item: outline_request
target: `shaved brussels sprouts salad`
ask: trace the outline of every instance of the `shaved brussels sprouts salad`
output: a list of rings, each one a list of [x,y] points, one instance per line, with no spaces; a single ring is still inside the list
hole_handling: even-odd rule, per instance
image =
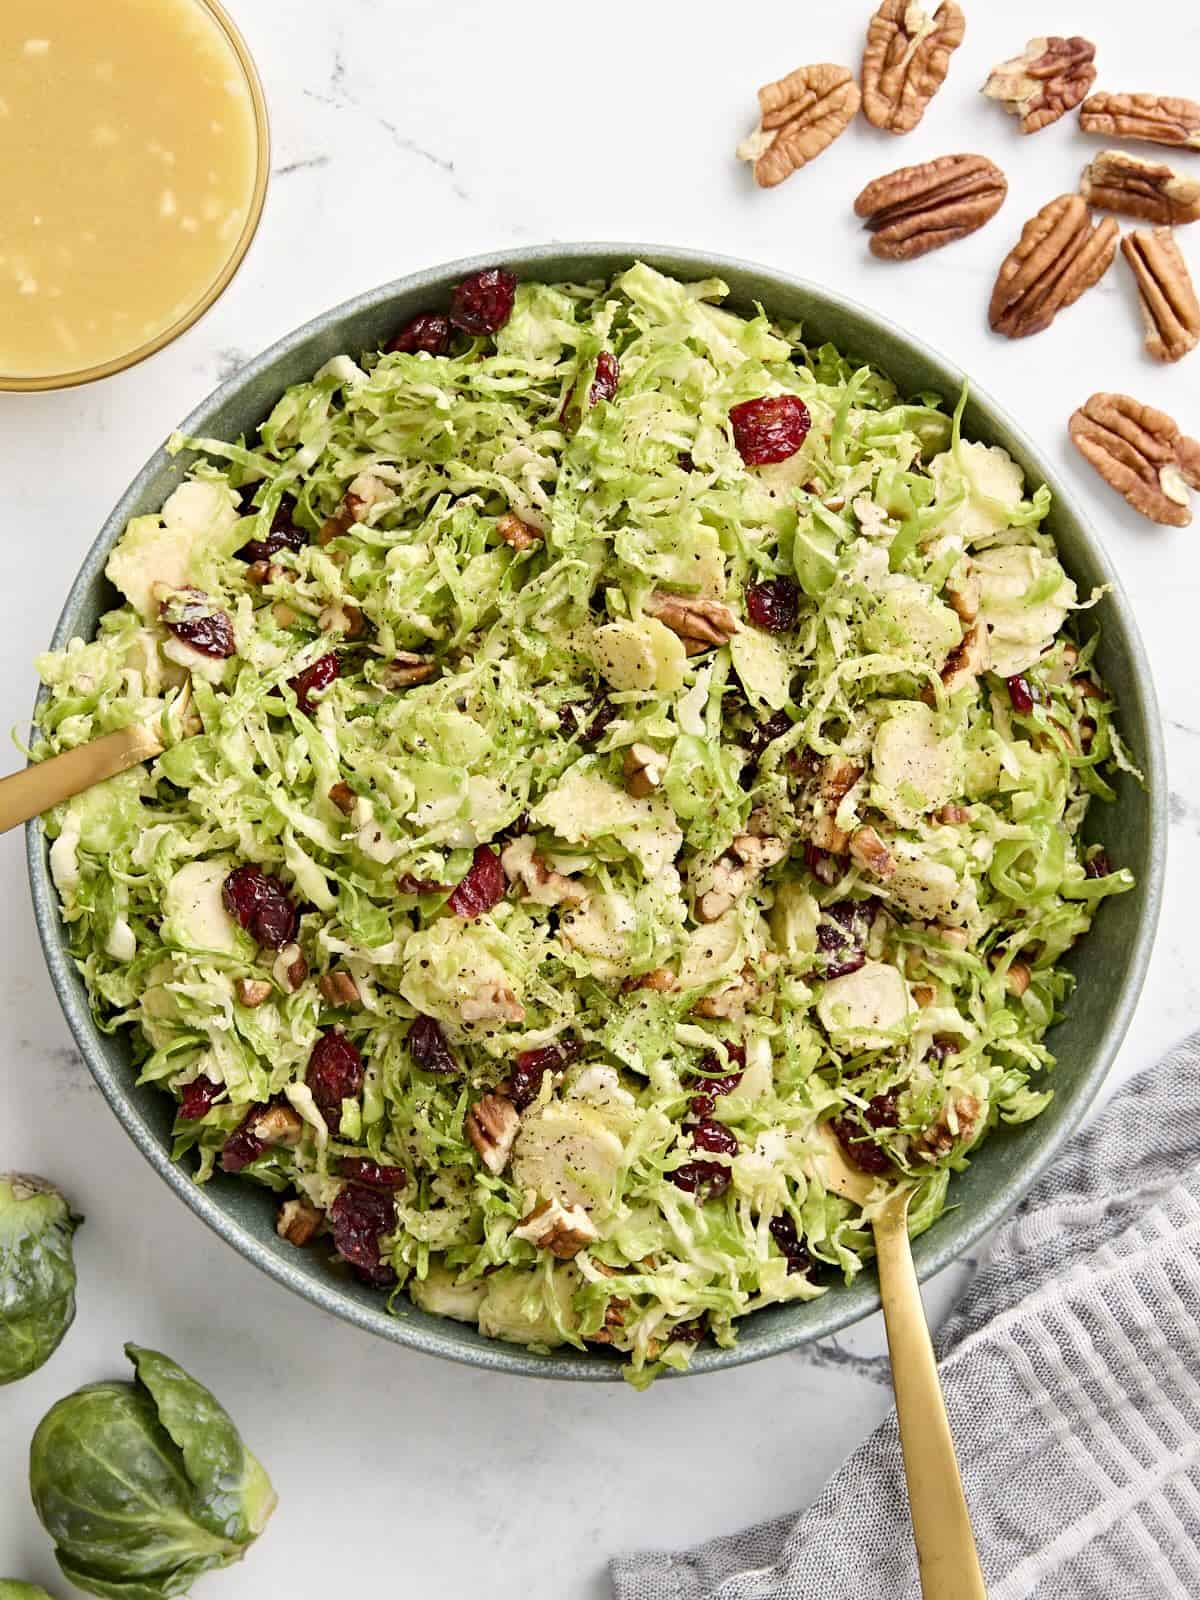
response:
[[[47,818],[53,876],[100,1027],[128,1033],[141,1076],[176,1098],[175,1153],[198,1177],[236,1171],[279,1195],[279,1232],[391,1295],[533,1348],[611,1346],[636,1382],[687,1363],[702,1337],[733,1344],[739,1317],[772,1303],[816,1297],[864,1268],[872,1207],[895,1180],[913,1183],[912,1227],[924,1230],[944,1208],[949,1178],[992,1127],[1036,1117],[1053,1093],[1046,1034],[1072,989],[1059,960],[1131,876],[1082,838],[1086,810],[1118,770],[1134,773],[1074,614],[1087,608],[1040,527],[1050,503],[1003,450],[967,440],[936,396],[901,397],[886,376],[784,326],[724,309],[722,282],[680,283],[639,262],[608,284],[523,284],[493,268],[400,329],[386,352],[336,358],[284,395],[252,440],[172,439],[198,456],[160,513],[133,518],[107,564],[121,598],[92,639],[41,658],[40,756],[138,720],[162,725],[165,754],[63,805]],[[865,1208],[831,1194],[824,1162],[831,1141],[877,1185]]]

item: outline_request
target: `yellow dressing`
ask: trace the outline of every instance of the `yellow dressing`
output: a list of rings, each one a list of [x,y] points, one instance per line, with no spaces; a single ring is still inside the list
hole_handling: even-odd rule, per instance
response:
[[[236,254],[254,208],[259,140],[250,85],[233,43],[198,0],[0,0],[0,380],[75,374],[126,357],[162,336],[203,301]]]

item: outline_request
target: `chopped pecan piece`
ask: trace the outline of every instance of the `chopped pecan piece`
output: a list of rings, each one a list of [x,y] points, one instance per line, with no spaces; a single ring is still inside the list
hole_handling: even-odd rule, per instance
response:
[[[339,601],[324,608],[318,616],[318,628],[323,633],[337,633],[351,640],[360,638],[366,633],[366,622],[360,607],[346,601]]]
[[[464,1120],[464,1131],[488,1171],[495,1175],[502,1173],[507,1165],[520,1125],[520,1115],[512,1101],[498,1094],[485,1094],[468,1112]]]
[[[302,1136],[304,1125],[303,1119],[290,1106],[283,1104],[272,1104],[248,1124],[250,1133],[264,1146],[273,1147],[296,1148]]]
[[[525,1016],[525,1009],[511,988],[497,982],[481,984],[460,1006],[460,1015],[463,1022],[469,1024],[481,1021],[500,1021],[515,1023],[522,1021]]]
[[[596,1241],[599,1235],[586,1210],[579,1203],[565,1207],[556,1199],[542,1200],[513,1230],[514,1237],[524,1239],[559,1259],[571,1259],[588,1245]]]
[[[672,992],[677,986],[676,975],[666,968],[656,968],[644,974],[622,980],[621,993],[628,993],[643,989],[661,993]]]
[[[944,82],[952,53],[961,44],[965,29],[965,16],[955,0],[944,0],[932,15],[914,0],[883,0],[869,22],[861,69],[863,111],[871,124],[899,135],[910,131],[918,125],[930,100]]]
[[[948,603],[963,623],[969,626],[977,619],[981,602],[981,587],[979,577],[969,557],[963,556],[946,582],[944,592]]]
[[[820,797],[826,809],[831,812],[836,811],[841,802],[863,775],[863,768],[840,755],[832,755],[826,759],[821,769],[820,786]]]
[[[864,826],[857,829],[849,838],[849,855],[865,870],[877,877],[885,880],[894,874],[896,866],[895,860],[878,832],[872,826]]]
[[[286,945],[280,950],[272,969],[275,980],[285,992],[294,993],[303,985],[308,975],[308,965],[299,945],[293,942]]]
[[[1086,99],[1080,107],[1080,125],[1084,132],[1200,150],[1200,103],[1189,99],[1149,94],[1099,93]]]
[[[850,836],[845,830],[839,828],[831,815],[823,815],[816,818],[808,835],[810,843],[820,852],[826,852],[835,856],[841,856],[847,853]],[[828,880],[831,882],[836,881],[836,877]]]
[[[328,798],[335,807],[345,815],[349,816],[354,810],[357,798],[354,791],[344,782],[339,782],[331,787],[328,794]]]
[[[437,670],[436,663],[414,652],[400,651],[384,668],[380,676],[381,683],[388,689],[400,689],[426,682],[434,676]]]
[[[510,511],[499,517],[496,524],[496,529],[506,544],[519,553],[543,542],[543,535],[539,530]]]
[[[1121,240],[1121,249],[1136,279],[1145,330],[1145,348],[1154,359],[1163,362],[1176,362],[1193,349],[1200,340],[1200,305],[1187,265],[1169,228],[1160,227],[1152,230],[1134,230]]]
[[[1200,441],[1183,435],[1173,418],[1124,394],[1096,393],[1070,419],[1069,432],[1077,448],[1105,479],[1134,509],[1156,523],[1183,527],[1193,519],[1188,488],[1200,490]]]
[[[734,837],[728,852],[717,861],[712,869],[710,886],[698,899],[696,913],[700,921],[708,923],[718,920],[752,884],[787,855],[789,848],[781,838],[743,833]]]
[[[899,169],[869,183],[856,198],[854,209],[872,235],[870,252],[881,259],[910,260],[971,234],[990,220],[1004,200],[1008,184],[1003,174],[988,158],[970,154],[943,156],[921,164]]]
[[[655,792],[661,785],[668,761],[648,744],[636,743],[627,748],[623,760],[623,770],[627,792],[636,798],[646,798]]]
[[[365,472],[356,476],[349,485],[338,508],[323,524],[318,533],[318,543],[323,546],[347,532],[355,524],[366,520],[374,504],[394,497],[391,488],[373,473]]]
[[[737,157],[752,163],[756,182],[764,188],[777,185],[817,156],[844,131],[860,106],[860,92],[848,68],[824,63],[801,67],[759,90],[760,120],[757,129],[737,147]]]
[[[728,606],[716,600],[682,595],[656,590],[645,603],[645,610],[682,639],[687,655],[694,655],[724,644],[741,629],[738,620]]]
[[[1148,160],[1116,150],[1106,150],[1098,154],[1082,172],[1080,194],[1091,205],[1158,224],[1177,225],[1200,220],[1200,180],[1180,173],[1164,162]]]
[[[694,1014],[711,1019],[733,1019],[740,1018],[757,997],[761,987],[747,968],[737,979],[713,993],[702,998],[693,1008]]]
[[[1020,239],[1001,266],[991,298],[988,319],[993,330],[1013,338],[1030,336],[1049,327],[1057,313],[1071,304],[1105,274],[1114,259],[1120,230],[1110,217],[1093,226],[1086,204],[1079,195],[1062,195],[1051,201],[1024,225]]]
[[[550,868],[536,852],[534,838],[525,834],[510,842],[501,853],[500,863],[509,882],[519,882],[524,892],[522,898],[544,906],[581,906],[587,902],[589,895],[585,887],[568,876]]]
[[[324,1213],[304,1198],[293,1198],[284,1201],[277,1212],[276,1231],[278,1235],[296,1247],[304,1247],[315,1237],[324,1220]]]
[[[940,807],[936,814],[936,820],[943,825],[957,825],[969,821],[971,812],[965,807],[955,803],[947,803]]]
[[[1010,113],[1020,117],[1022,134],[1033,133],[1055,122],[1084,99],[1096,76],[1094,43],[1081,37],[1043,36],[1030,40],[1022,54],[993,68],[982,90],[985,95],[1001,102]]]
[[[351,974],[343,971],[334,971],[323,975],[318,982],[319,991],[328,1003],[336,1007],[342,1007],[358,1005],[361,998],[357,983]]]
[[[975,1134],[981,1109],[978,1099],[969,1093],[964,1093],[946,1102],[938,1119],[914,1139],[911,1148],[913,1154],[923,1161],[933,1162],[950,1153],[956,1143],[969,1144]]]
[[[260,979],[240,978],[235,981],[235,991],[240,1005],[249,1008],[256,1008],[268,999],[272,991],[271,983]]]
[[[1006,975],[1006,985],[1009,993],[1018,998],[1028,990],[1032,975],[1031,970],[1027,964],[1020,962],[1013,962],[1008,968]]]
[[[988,667],[990,659],[989,641],[986,626],[981,623],[977,623],[967,631],[960,643],[952,649],[942,666],[940,675],[947,694],[954,694],[965,685],[976,680]]]

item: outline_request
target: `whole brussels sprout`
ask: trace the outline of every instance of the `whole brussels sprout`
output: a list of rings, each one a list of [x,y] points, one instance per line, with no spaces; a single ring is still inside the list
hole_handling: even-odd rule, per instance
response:
[[[73,1215],[63,1195],[45,1180],[20,1174],[0,1174],[0,1386],[25,1377],[41,1366],[58,1346],[75,1317],[75,1273],[71,1238],[82,1219]]]
[[[209,1391],[163,1354],[129,1344],[124,1348],[135,1369],[135,1382],[110,1381],[88,1385],[58,1402],[41,1421],[30,1447],[30,1486],[36,1513],[56,1545],[58,1564],[71,1583],[90,1594],[124,1600],[160,1600],[186,1594],[197,1576],[240,1560],[267,1523],[278,1498],[262,1466],[244,1444],[230,1417]]]
[[[10,1579],[0,1579],[0,1600],[53,1600],[47,1591],[39,1586]]]

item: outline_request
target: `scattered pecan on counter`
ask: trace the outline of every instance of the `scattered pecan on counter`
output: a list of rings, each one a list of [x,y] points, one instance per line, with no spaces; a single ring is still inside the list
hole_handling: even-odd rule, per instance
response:
[[[1141,93],[1131,94],[1098,93],[1085,100],[1080,107],[1080,125],[1084,132],[1200,150],[1200,103],[1189,99]]]
[[[860,106],[860,92],[848,68],[824,62],[801,67],[759,90],[760,120],[757,129],[737,147],[737,157],[752,163],[756,182],[763,187],[775,186],[820,154],[844,131]]]
[[[1081,178],[1080,193],[1089,204],[1155,223],[1177,225],[1200,220],[1200,179],[1180,173],[1165,163],[1147,160],[1116,150],[1106,150],[1097,155],[1084,170]]]
[[[1200,441],[1183,435],[1173,418],[1126,395],[1100,392],[1092,395],[1070,419],[1069,430],[1074,444],[1100,474],[1138,512],[1158,524],[1188,526],[1193,519],[1188,488],[1200,489]]]
[[[1161,227],[1151,230],[1134,230],[1121,240],[1121,250],[1135,276],[1145,328],[1145,347],[1153,358],[1162,362],[1177,362],[1200,342],[1200,305],[1187,265],[1170,228]]]
[[[1006,110],[1020,118],[1021,133],[1031,134],[1055,122],[1084,99],[1096,76],[1094,44],[1081,37],[1048,36],[1031,39],[1022,54],[999,64],[993,68],[981,92],[1003,104]]]
[[[911,131],[920,121],[930,100],[945,80],[953,51],[961,44],[965,29],[964,15],[956,0],[945,0],[932,14],[914,0],[883,0],[869,22],[861,69],[863,112],[873,125],[899,135]]]
[[[970,234],[985,224],[998,210],[1008,192],[1004,174],[984,156],[956,153],[897,170],[868,183],[855,200],[854,209],[872,235],[870,250],[877,258],[908,261]]]
[[[993,330],[1013,338],[1028,336],[1048,328],[1058,312],[1071,304],[1106,273],[1115,256],[1119,234],[1118,225],[1109,217],[1094,226],[1086,205],[1079,195],[1062,195],[1049,202],[1023,228],[1020,239],[1001,266],[991,298],[988,319]]]

